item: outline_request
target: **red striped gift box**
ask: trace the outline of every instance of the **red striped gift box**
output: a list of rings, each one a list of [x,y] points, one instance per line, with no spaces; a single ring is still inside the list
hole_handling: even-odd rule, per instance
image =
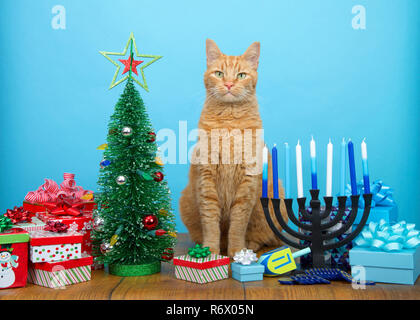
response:
[[[72,260],[50,263],[51,262],[40,263],[30,263],[28,277],[28,282],[38,285],[51,288],[58,288],[73,284],[89,281],[91,278],[91,266],[93,262],[93,258],[88,255],[84,255],[81,259]]]
[[[205,258],[195,258],[188,255],[179,256],[174,258],[173,262],[175,266],[175,278],[202,284],[228,278],[228,271],[230,260],[230,258],[225,256],[215,254],[211,254]]]

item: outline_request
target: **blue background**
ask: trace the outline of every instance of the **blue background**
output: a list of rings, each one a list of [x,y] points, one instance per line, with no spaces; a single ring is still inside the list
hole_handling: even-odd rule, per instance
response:
[[[133,30],[140,53],[163,55],[162,59],[145,69],[150,92],[141,91],[155,129],[168,128],[178,131],[178,121],[187,119],[189,131],[196,127],[204,100],[203,73],[205,69],[205,39],[209,37],[215,40],[223,52],[234,55],[242,54],[253,41],[261,41],[261,53],[257,93],[268,145],[289,143],[293,152],[298,138],[303,142],[305,190],[310,188],[309,140],[312,133],[317,141],[319,180],[320,189],[325,190],[326,144],[330,136],[334,144],[334,192],[338,192],[339,170],[339,143],[343,136],[359,143],[367,137],[371,179],[381,179],[395,189],[395,198],[399,205],[401,218],[420,224],[420,204],[418,193],[420,182],[419,124],[420,112],[420,2],[415,0],[301,1],[160,1],[48,0],[42,1],[2,0],[0,6],[1,62],[0,66],[1,110],[0,211],[21,203],[26,193],[37,188],[46,176],[61,183],[63,172],[75,172],[78,185],[95,190],[102,153],[95,148],[106,140],[108,121],[124,85],[108,90],[115,68],[98,50],[121,52]],[[179,232],[187,231],[178,218],[178,198],[187,181],[188,166],[184,164],[167,164],[165,170],[172,192]],[[353,5],[363,4],[366,9],[366,30],[354,30],[351,25]],[[66,30],[53,30],[51,8],[58,3],[66,8]],[[360,146],[356,145],[357,175],[361,180]],[[292,152],[292,192],[296,194],[294,156]]]

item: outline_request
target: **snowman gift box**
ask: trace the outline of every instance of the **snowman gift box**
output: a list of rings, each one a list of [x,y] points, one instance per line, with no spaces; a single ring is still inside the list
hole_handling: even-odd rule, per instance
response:
[[[0,233],[0,289],[19,287],[24,287],[27,281],[28,267],[28,249],[29,233],[21,228],[13,228]]]

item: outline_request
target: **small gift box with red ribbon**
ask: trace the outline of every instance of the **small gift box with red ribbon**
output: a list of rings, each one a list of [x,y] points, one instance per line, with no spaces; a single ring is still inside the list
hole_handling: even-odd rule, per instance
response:
[[[4,216],[9,218],[14,225],[27,231],[43,230],[45,223],[35,217],[35,214],[26,210],[22,207],[16,207],[16,206],[12,209],[8,209],[4,215]]]
[[[39,212],[37,215],[42,221],[46,223],[51,222],[58,223],[62,223],[68,226],[70,231],[74,231],[79,233],[83,235],[82,245],[82,249],[81,247],[82,252],[87,254],[91,254],[92,247],[91,240],[92,218],[92,214],[83,214],[79,216],[57,216],[50,213],[43,213]]]
[[[10,218],[3,216],[0,219],[0,289],[19,287],[23,287],[26,286],[28,265],[28,246],[29,236],[28,232],[20,228],[14,228]]]
[[[225,256],[210,253],[207,248],[198,248],[197,245],[189,250],[189,254],[176,257],[174,257],[173,262],[175,266],[175,278],[202,284],[228,278],[228,271],[230,260],[230,258]]]
[[[28,193],[23,204],[23,208],[31,212],[36,213],[37,217],[45,223],[50,221],[63,223],[69,226],[70,230],[79,232],[83,234],[82,248],[82,252],[89,254],[91,253],[91,236],[90,238],[92,219],[92,211],[96,205],[93,199],[93,192],[76,185],[74,178],[75,175],[70,173],[64,173],[64,181],[59,185],[54,181],[50,179],[45,179],[45,183],[38,188],[38,190]]]
[[[17,227],[21,228],[29,232],[30,231],[37,231],[44,230],[44,228],[46,224],[42,221],[36,217],[31,218],[31,222],[25,222],[17,223],[16,226]]]
[[[30,263],[29,267],[28,282],[41,286],[52,288],[58,288],[77,283],[88,281],[91,279],[91,266],[93,262],[93,258],[88,255],[83,255],[80,259],[57,262]]]
[[[35,263],[50,262],[63,261],[77,259],[81,259],[81,244],[83,240],[83,235],[80,233],[72,231],[62,232],[53,232],[44,230],[42,231],[34,231],[30,232],[30,248],[29,253],[31,262]]]

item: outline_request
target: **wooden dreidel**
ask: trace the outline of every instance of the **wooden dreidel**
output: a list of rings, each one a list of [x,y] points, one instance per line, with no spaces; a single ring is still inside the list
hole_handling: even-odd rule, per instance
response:
[[[283,274],[296,269],[296,264],[294,259],[307,254],[311,252],[311,249],[308,247],[299,251],[292,253],[290,248],[287,246],[285,246],[263,253],[257,262],[265,266],[264,276],[275,276]]]

